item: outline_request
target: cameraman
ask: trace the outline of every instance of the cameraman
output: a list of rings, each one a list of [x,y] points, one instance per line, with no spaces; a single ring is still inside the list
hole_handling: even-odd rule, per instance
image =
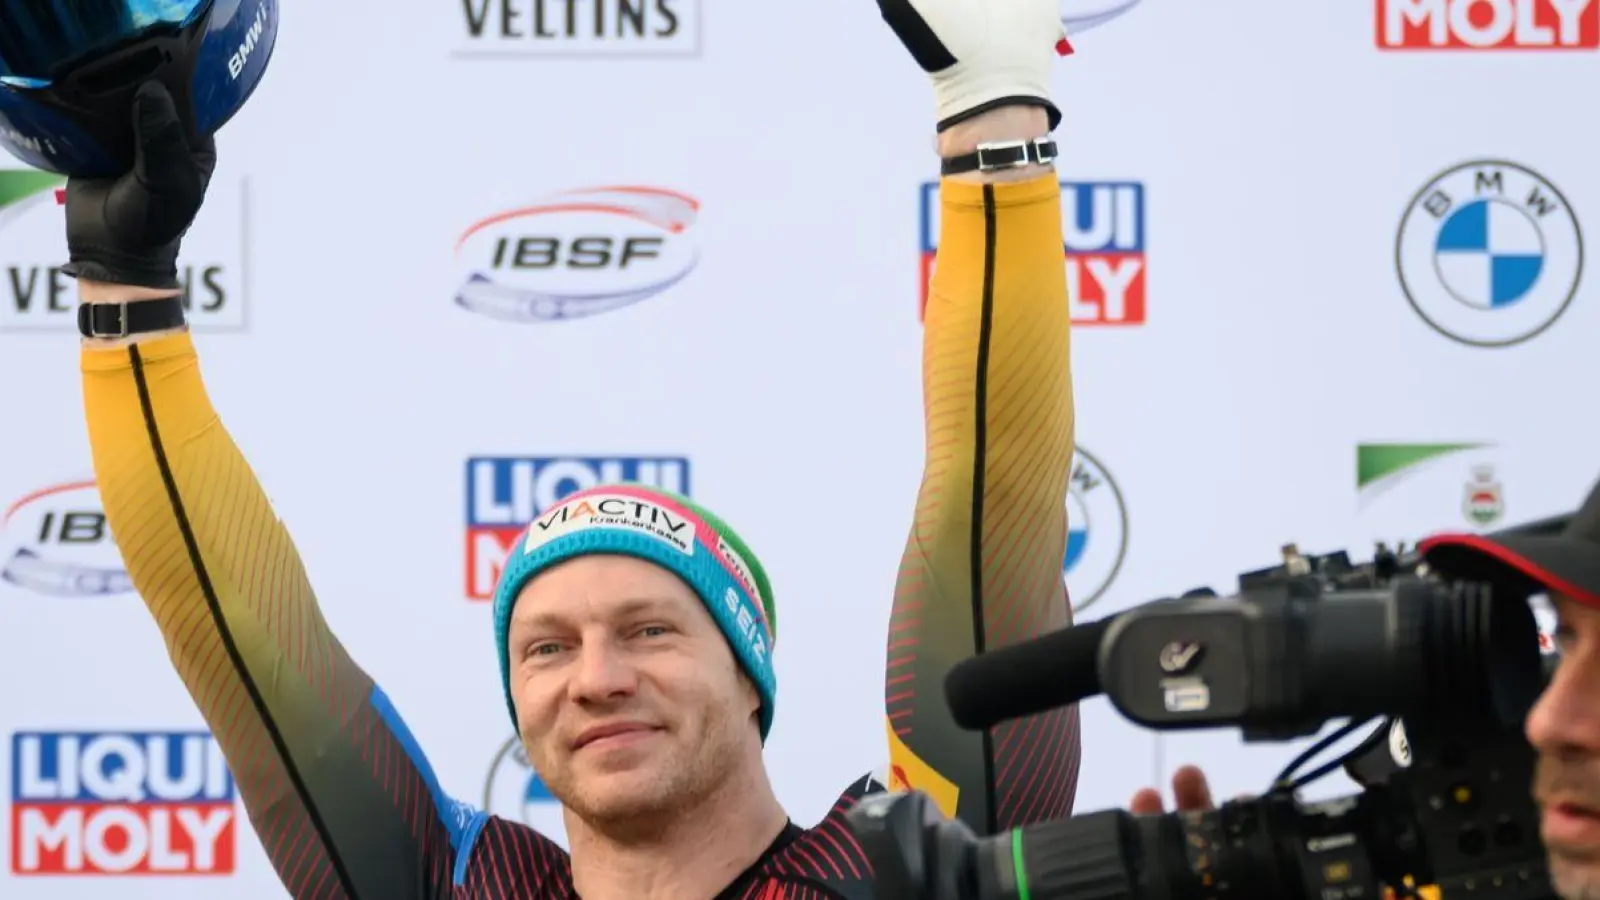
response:
[[[1504,582],[1532,595],[1548,596],[1558,618],[1555,636],[1561,664],[1525,720],[1525,734],[1539,756],[1532,794],[1542,813],[1540,832],[1546,850],[1552,885],[1564,900],[1600,900],[1600,487],[1599,483],[1560,534],[1527,534],[1496,537],[1468,534],[1442,534],[1423,542],[1420,548],[1429,567],[1451,579]],[[1172,787],[1178,810],[1206,810],[1214,806],[1206,775],[1196,767],[1186,765],[1173,774]],[[1143,788],[1133,796],[1129,809],[1136,814],[1162,814],[1162,796],[1153,788]]]

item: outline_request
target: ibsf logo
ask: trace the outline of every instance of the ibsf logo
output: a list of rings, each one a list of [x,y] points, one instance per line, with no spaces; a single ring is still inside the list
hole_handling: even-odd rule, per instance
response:
[[[519,822],[534,828],[541,834],[562,846],[566,846],[565,828],[559,804],[533,768],[520,740],[513,737],[503,745],[491,764],[482,799],[482,811],[511,822]]]
[[[11,872],[18,875],[225,875],[235,871],[235,786],[219,748],[206,733],[26,732],[12,736]]]
[[[48,487],[20,498],[7,509],[0,525],[0,580],[33,593],[51,597],[96,597],[128,593],[134,589],[111,535],[94,481],[78,481]]]
[[[0,170],[0,331],[76,331],[77,294],[74,281],[59,268],[68,260],[64,214],[55,194],[66,182],[60,176],[34,171]],[[217,178],[208,190],[206,202],[184,240],[177,271],[190,327],[197,332],[237,332],[247,328],[245,222],[248,204],[247,185],[242,179],[228,184]]]
[[[472,225],[458,239],[455,252],[461,283],[455,303],[472,312],[508,322],[551,322],[587,317],[626,307],[660,294],[685,279],[699,262],[695,228],[699,212],[699,201],[678,192],[648,187],[606,187],[571,191],[532,204],[500,212]]]
[[[690,463],[686,457],[475,457],[466,461],[466,596],[472,600],[491,600],[501,573],[517,540],[536,517],[573,493],[605,484],[629,483],[662,489],[684,496],[690,495]]]
[[[1072,324],[1139,326],[1146,322],[1145,188],[1140,182],[1061,182],[1061,204],[1066,276]],[[925,312],[931,278],[934,272],[941,225],[941,208],[937,182],[924,183],[921,198],[921,276],[919,317]]]
[[[1600,48],[1600,0],[1376,0],[1377,47],[1387,50],[1483,51],[1488,50],[1576,50]]]
[[[1543,176],[1517,163],[1495,160],[1478,160],[1451,167],[1422,187],[1407,206],[1396,239],[1396,262],[1402,289],[1411,306],[1430,327],[1448,338],[1470,346],[1490,348],[1515,345],[1537,336],[1556,322],[1572,302],[1580,282],[1585,255],[1578,220],[1561,192]]]
[[[1063,568],[1072,607],[1075,613],[1085,610],[1104,595],[1119,573],[1127,552],[1128,520],[1126,506],[1119,488],[1109,472],[1097,459],[1082,448],[1077,446],[1071,469],[1067,502],[1068,538]]]
[[[1141,0],[1062,0],[1061,11],[1061,19],[1069,34],[1077,34],[1107,23],[1125,14],[1138,4]]]
[[[571,0],[461,0],[465,30],[454,54],[462,58],[520,56],[590,57],[641,56],[695,57],[701,52],[701,0],[588,0],[579,4]]]

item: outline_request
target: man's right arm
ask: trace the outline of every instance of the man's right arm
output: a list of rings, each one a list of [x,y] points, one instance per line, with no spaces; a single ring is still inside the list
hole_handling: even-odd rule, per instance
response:
[[[443,794],[425,757],[381,689],[349,656],[325,622],[298,554],[250,467],[209,402],[190,335],[176,330],[115,340],[85,339],[81,352],[84,399],[96,478],[109,523],[134,585],[160,627],[176,670],[214,733],[238,783],[249,818],[283,883],[295,898],[427,898],[452,896],[455,886],[496,878],[555,884],[566,878],[562,850],[532,833],[509,835],[503,822],[481,841],[487,817]],[[83,302],[139,301],[171,292],[82,281]]]
[[[404,900],[454,896],[460,887],[473,897],[507,897],[508,885],[561,892],[567,870],[563,851],[524,826],[488,817],[445,796],[398,713],[327,628],[293,543],[207,397],[191,337],[181,327],[111,339],[90,336],[80,350],[85,408],[96,480],[111,530],[135,588],[159,625],[175,667],[222,749],[261,842],[291,896],[321,900]],[[62,270],[78,279],[83,303],[129,305],[113,330],[125,334],[140,303],[177,297],[180,241],[199,212],[217,155],[209,137],[192,146],[172,98],[158,81],[141,85],[133,97],[134,166],[114,178],[69,178],[66,194],[68,262]],[[90,315],[88,335],[98,335],[108,320]]]

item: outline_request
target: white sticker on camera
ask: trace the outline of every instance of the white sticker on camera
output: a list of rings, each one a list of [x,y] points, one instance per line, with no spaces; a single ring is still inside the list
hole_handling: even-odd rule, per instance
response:
[[[1164,704],[1166,711],[1170,713],[1185,713],[1202,712],[1208,709],[1210,705],[1209,687],[1200,679],[1168,679],[1163,682]]]
[[[1393,760],[1402,767],[1409,767],[1411,763],[1411,751],[1402,720],[1396,719],[1391,726],[1389,732],[1389,747]]]

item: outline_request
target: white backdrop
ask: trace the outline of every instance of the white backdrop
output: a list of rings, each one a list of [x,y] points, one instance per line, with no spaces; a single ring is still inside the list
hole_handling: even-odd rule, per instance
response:
[[[224,133],[213,197],[189,244],[201,355],[213,397],[295,536],[334,628],[402,709],[449,791],[501,813],[550,822],[553,807],[528,796],[496,685],[487,606],[472,585],[491,576],[496,534],[567,476],[619,471],[683,487],[740,527],[769,566],[782,609],[777,658],[785,700],[767,751],[781,797],[799,823],[815,822],[849,781],[882,761],[883,627],[922,464],[919,306],[932,109],[926,81],[866,0],[802,4],[661,2],[648,10],[643,37],[597,39],[550,1],[436,0],[398,16],[393,3],[286,4],[276,58],[262,89]],[[1228,593],[1238,572],[1273,563],[1287,540],[1315,552],[1416,538],[1433,529],[1494,527],[1571,508],[1600,472],[1582,386],[1600,378],[1591,340],[1600,323],[1578,236],[1600,207],[1595,125],[1569,99],[1600,75],[1600,0],[1396,1],[1395,32],[1384,0],[1064,0],[1078,53],[1059,64],[1064,191],[1123,198],[1115,222],[1069,221],[1077,315],[1074,351],[1081,475],[1071,509],[1089,532],[1069,580],[1089,619],[1205,583]],[[183,752],[185,784],[167,785],[195,827],[223,827],[235,804],[196,733],[205,730],[139,600],[119,588],[116,550],[97,531],[67,285],[47,271],[64,258],[58,209],[45,192],[0,209],[0,377],[7,386],[0,561],[17,581],[0,581],[0,768],[10,776],[2,896],[24,898],[283,896],[246,822],[208,842],[220,876],[27,875],[14,824],[63,789],[94,809],[122,809],[118,785],[63,784],[95,748],[157,762]],[[1086,705],[1079,811],[1117,806],[1185,761],[1204,764],[1222,795],[1256,790],[1303,745],[1243,747],[1234,731],[1156,737],[1126,725],[1100,699]],[[1361,483],[1364,444],[1467,444]],[[851,497],[856,526],[818,567],[811,523],[833,497]],[[534,265],[555,252],[587,266],[560,280],[504,273],[494,262]],[[171,859],[158,822],[144,866],[196,869],[204,858]],[[1141,303],[1117,304],[1105,280],[1141,268]],[[516,244],[531,216],[562,243]],[[1486,223],[1501,261],[1477,251]],[[526,491],[494,494],[497,470]]]

